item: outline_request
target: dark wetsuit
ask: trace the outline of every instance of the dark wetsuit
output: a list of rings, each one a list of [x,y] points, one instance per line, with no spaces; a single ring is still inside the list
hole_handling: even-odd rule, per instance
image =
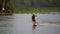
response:
[[[32,21],[37,21],[35,19],[35,15],[32,15]]]

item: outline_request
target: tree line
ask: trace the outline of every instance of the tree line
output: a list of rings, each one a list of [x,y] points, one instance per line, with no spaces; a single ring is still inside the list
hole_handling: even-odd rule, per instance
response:
[[[0,13],[1,15],[12,14],[13,12],[13,0],[0,0]],[[3,8],[4,8],[4,9],[3,10]]]
[[[14,6],[17,7],[60,7],[60,0],[14,0]]]

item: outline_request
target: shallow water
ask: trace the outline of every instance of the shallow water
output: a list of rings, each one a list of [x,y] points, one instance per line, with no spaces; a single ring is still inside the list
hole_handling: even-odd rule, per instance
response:
[[[60,34],[60,15],[57,14],[37,14],[36,20],[38,23],[37,27],[34,27],[32,25],[31,17],[32,15],[31,14],[14,14],[13,16],[2,16],[0,17],[0,34]],[[32,28],[33,27],[33,28]]]

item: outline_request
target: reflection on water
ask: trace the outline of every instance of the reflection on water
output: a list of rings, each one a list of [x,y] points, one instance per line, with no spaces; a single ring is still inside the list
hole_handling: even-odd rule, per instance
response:
[[[52,24],[60,25],[60,15],[50,14],[37,14],[37,18],[36,19],[38,23],[39,24],[41,25],[33,26],[32,25],[31,16],[33,15],[29,14],[15,14],[12,16],[0,16],[0,34],[59,34],[60,32],[60,26],[56,26],[54,25],[54,26],[50,24]],[[45,25],[46,25],[46,26],[45,27]],[[49,26],[48,27],[48,25],[49,25]],[[43,27],[42,28],[42,26],[43,26]],[[31,28],[32,28],[32,29],[31,30]]]
[[[37,26],[33,26],[32,29],[35,30]]]
[[[13,25],[12,21],[13,19],[12,20],[13,16],[0,16],[0,34],[12,34],[12,29]]]
[[[35,30],[37,26],[33,26],[32,29],[32,31],[33,29],[32,34],[35,34]]]

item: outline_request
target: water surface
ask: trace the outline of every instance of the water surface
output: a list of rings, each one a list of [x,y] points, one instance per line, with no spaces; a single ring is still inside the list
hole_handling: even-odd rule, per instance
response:
[[[38,22],[38,26],[34,28],[32,28],[33,26],[32,25],[31,16],[33,15],[29,14],[15,14],[12,16],[0,16],[0,34],[60,34],[60,15],[58,14],[37,14],[36,21]]]

